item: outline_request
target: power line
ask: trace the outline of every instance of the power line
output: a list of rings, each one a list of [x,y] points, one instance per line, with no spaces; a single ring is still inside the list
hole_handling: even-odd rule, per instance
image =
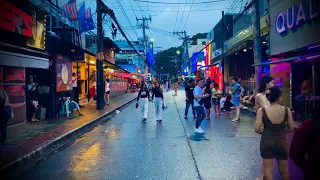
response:
[[[178,2],[180,3],[172,2],[163,2],[155,1],[139,0],[135,0],[133,1],[145,2],[157,4],[180,4],[178,5],[185,4],[192,4],[187,2],[185,3],[184,3]],[[214,1],[209,1],[199,2],[193,3],[196,4],[208,4],[213,3],[227,1],[225,0],[212,0]]]
[[[120,6],[123,13],[125,17],[134,31],[134,32],[137,37],[138,39],[139,37],[139,36],[135,30],[133,29],[135,29],[132,24],[125,11],[122,6],[122,5],[119,0],[117,0],[118,5]]]
[[[187,4],[185,4],[183,12],[181,19],[181,20],[177,29],[178,31],[180,27],[182,22],[185,11]],[[187,0],[186,1],[187,3]]]
[[[182,29],[184,29],[186,25],[188,19],[192,8],[194,4],[194,0],[193,0],[188,13],[186,20]]]
[[[196,12],[211,11],[218,11],[225,10],[225,8],[213,8],[211,9],[199,9],[189,11],[191,12]],[[170,10],[166,11],[165,12],[166,6],[164,10],[152,10],[152,12],[160,12],[161,15],[163,13],[169,13],[184,12],[182,11]],[[125,9],[123,10],[134,11],[142,11],[146,13],[147,14],[145,11],[146,10],[136,9]],[[155,15],[150,14],[152,15],[150,16],[155,16],[159,15],[159,14]],[[119,8],[113,8],[116,9],[121,9]]]
[[[135,16],[136,19],[137,17],[137,16],[131,2],[131,0],[129,0],[130,4]]]
[[[181,0],[179,0],[179,4],[177,13],[174,27],[173,31],[175,31],[177,21],[179,13],[180,5]],[[173,39],[172,37],[171,45],[172,47]]]

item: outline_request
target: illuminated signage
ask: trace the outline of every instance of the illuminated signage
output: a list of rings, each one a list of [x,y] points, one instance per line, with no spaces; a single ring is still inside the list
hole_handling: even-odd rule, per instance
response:
[[[315,6],[316,0],[307,0],[305,1],[301,0],[299,4],[300,5],[292,5],[291,7],[287,8],[286,12],[281,12],[277,14],[275,26],[276,30],[279,34],[283,33],[300,25],[304,23],[313,19],[317,18],[319,14],[318,13],[315,9],[316,9]]]
[[[0,8],[0,35],[1,33],[0,41],[5,42],[12,44],[32,47],[40,49],[44,49],[45,19],[45,14],[37,9],[34,5],[27,1],[7,0],[0,0],[1,5]]]

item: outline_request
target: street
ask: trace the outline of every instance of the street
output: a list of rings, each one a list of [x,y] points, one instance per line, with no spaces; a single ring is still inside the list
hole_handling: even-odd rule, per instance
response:
[[[195,121],[193,119],[190,107],[188,120],[184,120],[185,97],[183,89],[179,91],[177,96],[172,96],[172,91],[165,93],[165,103],[168,107],[163,114],[163,123],[156,122],[154,105],[149,102],[149,112],[147,122],[142,124],[139,109],[135,109],[135,102],[131,104],[109,121],[99,126],[37,164],[25,172],[20,172],[20,179],[125,179],[185,179],[189,180],[198,179],[240,179],[245,180],[254,179],[258,176],[262,160],[260,156],[259,144],[260,138],[253,130],[254,120],[248,116],[242,115],[240,124],[231,122],[232,117],[226,116],[215,117],[212,112],[210,121],[203,123],[207,133],[203,136],[193,134]],[[291,173],[297,171],[291,164],[290,169]],[[301,175],[296,174],[293,179],[301,179]],[[276,173],[276,179],[280,178]]]

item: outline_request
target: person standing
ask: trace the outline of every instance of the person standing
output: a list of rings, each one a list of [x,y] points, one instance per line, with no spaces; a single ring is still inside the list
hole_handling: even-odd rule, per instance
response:
[[[255,98],[255,104],[254,108],[256,112],[259,108],[267,106],[269,103],[266,97],[266,92],[269,88],[274,87],[274,81],[272,77],[270,76],[263,76],[260,81],[258,93]]]
[[[160,84],[161,83],[157,82],[156,81],[155,86],[152,91],[152,103],[154,99],[155,96],[155,100],[154,102],[156,113],[156,117],[158,122],[162,122],[162,113],[163,109],[162,108],[164,105],[163,91],[160,86]]]
[[[150,97],[149,91],[145,83],[143,83],[142,82],[141,87],[138,93],[137,102],[137,106],[139,103],[141,113],[142,115],[142,121],[146,122],[145,121],[147,120],[148,110],[148,104]]]
[[[40,120],[36,119],[36,112],[38,109],[38,88],[37,90],[38,84],[34,83],[32,74],[31,76],[28,77],[27,88],[27,102],[30,104],[31,108],[31,122],[37,122]]]
[[[221,93],[219,89],[218,88],[218,84],[216,84],[212,83],[214,87],[212,89],[212,103],[214,107],[215,115],[219,115],[220,113],[220,97]]]
[[[304,180],[309,180],[320,179],[320,176],[318,172],[320,165],[320,114],[319,110],[320,108],[320,104],[316,103],[313,114],[312,118],[303,122],[298,128],[295,132],[289,149],[289,156],[294,163],[303,171]]]
[[[187,85],[186,84],[185,89],[186,103],[185,114],[184,118],[187,119],[188,111],[191,104],[192,110],[192,111],[194,118],[198,118],[197,117],[195,113],[194,104],[194,96],[193,91],[195,87],[195,80],[193,79],[189,79],[189,81]]]
[[[207,80],[206,79],[206,84],[209,84],[209,86],[212,82],[209,76]]]
[[[177,80],[174,84],[174,87],[175,95],[177,95],[178,86],[178,82]]]
[[[290,178],[288,167],[288,144],[287,140],[286,133],[292,132],[294,128],[294,124],[291,111],[290,109],[279,104],[282,99],[282,93],[280,89],[276,87],[272,87],[266,92],[266,96],[270,103],[268,106],[260,108],[257,112],[255,130],[256,133],[262,134],[260,144],[260,148],[261,156],[263,159],[265,178],[269,180],[273,180],[273,159],[276,159],[281,176],[283,180],[289,180]],[[263,123],[264,128],[262,132],[261,128]]]
[[[270,88],[274,87],[274,81],[272,77],[270,76],[263,76],[260,81],[259,86],[258,94],[256,95],[255,100],[255,104],[254,109],[256,112],[259,108],[264,107],[265,107],[270,104],[266,97],[266,91]],[[258,176],[257,180],[263,180],[264,174],[264,167],[263,162],[262,164],[259,177]]]
[[[109,105],[110,103],[110,89],[111,91],[110,86],[109,79],[106,79],[105,87],[106,97],[106,105]]]
[[[9,119],[14,117],[13,116],[12,107],[9,101],[9,98],[7,94],[4,90],[0,90],[0,129],[1,135],[0,140],[1,144],[5,144],[7,139],[7,124]]]
[[[72,76],[72,80],[73,94],[73,100],[78,103],[79,103],[79,95],[77,81],[77,77],[76,73],[73,73]]]
[[[205,87],[205,83],[204,80],[201,79],[197,81],[197,86],[195,87],[193,92],[194,96],[194,106],[197,114],[197,118],[195,126],[195,133],[204,133],[203,129],[200,126],[202,122],[205,118],[205,115],[206,117],[204,106],[203,108],[204,100],[205,98],[209,97],[209,94],[203,94],[203,88]]]
[[[204,106],[206,110],[206,120],[210,120],[210,115],[211,111],[210,110],[212,105],[211,104],[212,91],[212,87],[211,82],[210,84],[206,84],[205,91],[204,89],[204,94],[208,94],[209,96],[206,98],[204,98]]]
[[[238,78],[237,77],[233,77],[231,82],[232,84],[231,90],[230,90],[232,95],[232,99],[233,103],[236,108],[236,117],[231,121],[235,122],[239,122],[240,120],[240,98],[244,91],[244,90],[240,85],[238,82]]]

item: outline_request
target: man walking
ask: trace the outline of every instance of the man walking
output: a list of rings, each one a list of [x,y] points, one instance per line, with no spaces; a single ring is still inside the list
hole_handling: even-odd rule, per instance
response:
[[[205,97],[206,98],[209,97],[209,94],[207,94],[203,95],[203,88],[205,87],[205,83],[204,80],[199,80],[197,81],[197,85],[195,88],[193,92],[194,96],[194,106],[197,114],[197,118],[195,126],[195,133],[204,133],[203,129],[200,126],[202,122],[205,118],[206,116],[205,111],[203,106]]]
[[[195,80],[193,79],[189,79],[189,81],[187,85],[186,84],[185,89],[186,103],[185,114],[184,118],[187,119],[188,111],[191,104],[192,110],[192,111],[194,118],[197,118],[195,114],[194,105],[194,98],[193,91],[195,87]]]

